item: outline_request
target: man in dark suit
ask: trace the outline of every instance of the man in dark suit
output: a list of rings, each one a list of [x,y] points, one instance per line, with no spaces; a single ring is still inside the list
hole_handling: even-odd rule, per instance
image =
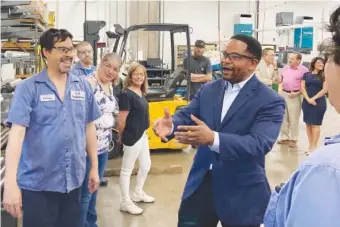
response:
[[[188,106],[171,117],[166,109],[164,117],[155,121],[154,126],[154,131],[162,140],[166,141],[175,137],[180,143],[197,145],[198,149],[186,184],[179,212],[178,227],[216,227],[219,221],[226,227],[258,227],[263,222],[263,218],[270,195],[270,189],[265,172],[265,155],[270,151],[278,136],[282,122],[285,108],[284,100],[272,90],[258,80],[254,73],[262,55],[261,45],[256,39],[243,35],[234,35],[224,48],[222,64],[224,78],[203,85]]]

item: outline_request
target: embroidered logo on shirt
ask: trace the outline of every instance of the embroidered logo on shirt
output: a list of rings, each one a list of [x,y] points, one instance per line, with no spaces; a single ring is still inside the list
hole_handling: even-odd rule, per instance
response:
[[[71,91],[71,99],[76,100],[85,100],[85,92],[83,91]]]
[[[51,101],[55,101],[56,99],[56,98],[55,94],[47,94],[45,95],[40,95],[40,101],[45,102]]]

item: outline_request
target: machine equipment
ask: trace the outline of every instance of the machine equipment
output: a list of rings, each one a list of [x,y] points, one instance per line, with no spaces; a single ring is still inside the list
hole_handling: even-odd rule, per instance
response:
[[[169,69],[162,67],[162,63],[161,59],[149,59],[145,61],[138,62],[147,67],[149,90],[146,96],[149,104],[150,122],[153,125],[154,120],[163,116],[165,107],[169,108],[170,114],[174,114],[178,110],[182,108],[188,104],[190,89],[190,83],[186,83],[190,80],[190,66],[188,70],[181,68],[175,69],[175,48],[174,35],[177,33],[185,33],[186,37],[186,41],[188,61],[187,60],[189,66],[191,53],[190,44],[190,27],[186,24],[171,24],[160,23],[156,24],[151,24],[133,25],[127,28],[122,33],[121,26],[115,24],[116,30],[116,34],[120,34],[123,33],[123,38],[118,53],[122,58],[126,50],[126,45],[130,33],[138,30],[158,32],[166,32],[170,34],[171,62],[171,66]],[[175,140],[165,143],[160,140],[153,132],[151,126],[148,130],[149,142],[150,149],[183,149],[187,147],[187,145],[181,144]],[[185,90],[185,94],[182,95],[178,94],[181,88]]]
[[[99,38],[99,32],[106,24],[106,22],[104,21],[85,21],[83,25],[84,29],[84,40],[88,42],[92,45],[93,49],[93,63],[96,67],[97,63],[97,45]]]

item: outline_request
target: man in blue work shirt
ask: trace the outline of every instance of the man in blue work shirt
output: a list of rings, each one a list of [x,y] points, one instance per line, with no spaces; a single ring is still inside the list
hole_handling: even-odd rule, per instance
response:
[[[96,69],[96,68],[93,64],[93,49],[90,43],[85,41],[83,41],[76,45],[77,51],[77,57],[79,58],[79,62],[77,62],[73,68],[72,67],[71,73],[78,76],[84,76],[91,75]]]
[[[276,187],[272,194],[266,213],[264,220],[265,227],[338,227],[340,222],[340,217],[339,213],[340,207],[340,135],[326,139],[325,146],[314,152],[299,168],[282,188]],[[327,48],[334,51],[327,62],[325,68],[325,81],[329,95],[329,100],[339,114],[340,114],[340,51],[340,41],[338,37],[340,37],[340,7],[332,14],[330,21],[330,32],[333,32],[333,40],[335,44],[335,48]]]
[[[43,58],[47,60],[48,67],[41,72],[21,82],[17,87],[9,110],[8,122],[11,126],[6,153],[6,164],[5,187],[3,203],[6,210],[15,217],[21,216],[21,210],[23,205],[23,227],[77,227],[80,219],[80,188],[85,178],[86,150],[91,162],[91,169],[89,179],[89,187],[92,192],[96,190],[99,182],[97,153],[96,152],[96,131],[94,121],[101,116],[89,83],[83,79],[69,73],[75,53],[72,41],[72,35],[66,30],[52,28],[43,33],[40,39]]]

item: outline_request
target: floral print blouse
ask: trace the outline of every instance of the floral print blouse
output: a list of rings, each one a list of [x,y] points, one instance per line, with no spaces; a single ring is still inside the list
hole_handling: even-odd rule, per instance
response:
[[[87,77],[87,79],[90,83],[92,87],[96,101],[101,111],[102,115],[99,119],[95,120],[97,140],[97,149],[98,155],[108,151],[110,142],[112,139],[112,129],[116,123],[116,118],[119,112],[119,108],[117,100],[113,93],[112,86],[110,86],[110,94],[107,94],[102,87],[98,82],[97,78],[93,75]]]

